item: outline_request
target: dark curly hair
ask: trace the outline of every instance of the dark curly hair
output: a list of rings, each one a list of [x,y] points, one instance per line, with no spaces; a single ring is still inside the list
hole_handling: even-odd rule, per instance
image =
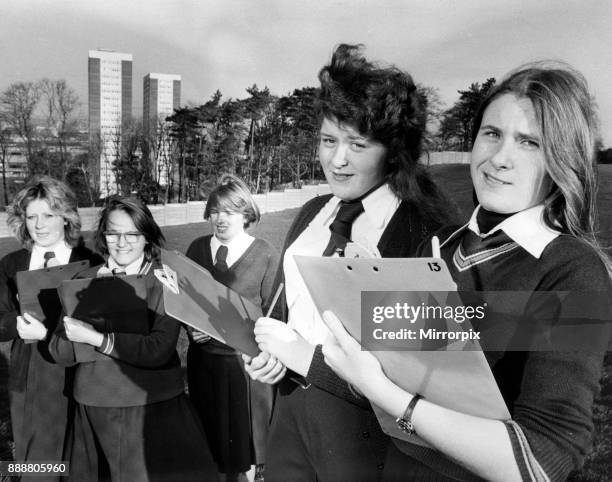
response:
[[[419,94],[411,76],[395,67],[381,67],[367,60],[362,54],[363,46],[342,44],[335,49],[330,63],[321,69],[319,76],[321,87],[318,102],[318,108],[321,121],[326,118],[348,125],[383,145],[387,150],[385,165],[385,175],[391,189],[401,199],[411,202],[421,210],[425,218],[443,224],[452,222],[456,213],[451,202],[442,193],[430,176],[425,165],[419,162],[422,152],[423,137],[426,127],[426,98]]]

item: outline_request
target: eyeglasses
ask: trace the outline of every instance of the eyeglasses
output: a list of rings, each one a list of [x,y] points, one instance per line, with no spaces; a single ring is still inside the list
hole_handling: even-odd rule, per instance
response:
[[[106,238],[107,243],[112,243],[110,244],[118,243],[121,237],[123,237],[127,243],[132,244],[138,242],[143,233],[136,232],[128,232],[124,233],[112,232],[104,232],[105,240]]]

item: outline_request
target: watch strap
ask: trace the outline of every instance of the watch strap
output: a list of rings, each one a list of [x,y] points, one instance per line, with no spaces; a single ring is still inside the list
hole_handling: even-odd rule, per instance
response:
[[[412,420],[412,417],[414,409],[418,401],[424,397],[418,393],[413,396],[401,417],[396,419],[396,423],[400,429],[410,435],[416,434]]]

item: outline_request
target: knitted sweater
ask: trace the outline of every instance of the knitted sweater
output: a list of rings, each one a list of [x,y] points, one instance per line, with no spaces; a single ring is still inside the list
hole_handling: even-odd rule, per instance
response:
[[[581,346],[593,346],[592,351],[485,352],[499,388],[513,417],[506,427],[523,480],[565,480],[571,470],[580,467],[591,444],[593,402],[598,392],[603,360],[610,335],[610,323],[582,332],[589,340],[581,340]],[[437,233],[442,243],[442,254],[460,291],[568,291],[587,294],[599,292],[599,302],[603,298],[612,313],[612,283],[601,260],[589,245],[571,236],[560,235],[548,244],[539,259],[533,256],[520,246],[468,269],[460,269],[454,258],[466,228],[458,231],[450,226]],[[401,449],[434,468],[441,455],[433,450],[412,446]],[[522,321],[533,321],[551,314],[538,311],[538,306],[528,306]],[[425,242],[418,255],[431,256],[430,243]]]
[[[221,272],[216,269],[211,254],[210,243],[213,235],[209,235],[193,240],[185,255],[208,270],[216,280],[265,310],[270,300],[274,275],[278,262],[278,256],[277,252],[267,241],[256,238],[238,260],[233,263],[226,272]],[[206,347],[206,351],[221,354],[236,354],[235,350],[215,340],[211,340],[201,346]]]

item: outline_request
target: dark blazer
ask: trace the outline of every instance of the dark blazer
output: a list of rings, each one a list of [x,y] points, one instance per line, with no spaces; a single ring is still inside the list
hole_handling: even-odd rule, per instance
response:
[[[68,420],[70,390],[65,387],[70,383],[70,376],[63,367],[56,364],[48,352],[48,338],[37,343],[27,344],[19,337],[16,328],[16,318],[19,314],[19,307],[17,297],[16,272],[28,270],[32,251],[21,249],[5,256],[0,262],[0,341],[12,341],[11,354],[9,369],[9,391],[13,436],[15,443],[15,459],[21,461],[27,460],[52,461],[61,460],[65,433]],[[83,246],[79,246],[72,249],[70,262],[89,260],[91,264],[99,264],[102,258]]]
[[[414,256],[421,242],[430,234],[441,228],[438,224],[423,218],[416,207],[407,201],[402,201],[389,222],[379,241],[377,247],[382,257],[387,258],[410,257]],[[325,364],[320,345],[317,345],[307,378],[307,383],[311,383],[326,391],[355,404],[365,407],[369,407],[369,403],[365,398],[356,396],[354,391],[350,389],[347,383],[339,377]],[[283,264],[282,260],[287,249],[301,234],[332,196],[331,194],[314,198],[306,203],[299,212],[290,228],[286,237],[272,293],[276,291],[279,284],[284,281]],[[286,301],[284,296],[273,316],[278,319],[287,320],[287,312]]]

